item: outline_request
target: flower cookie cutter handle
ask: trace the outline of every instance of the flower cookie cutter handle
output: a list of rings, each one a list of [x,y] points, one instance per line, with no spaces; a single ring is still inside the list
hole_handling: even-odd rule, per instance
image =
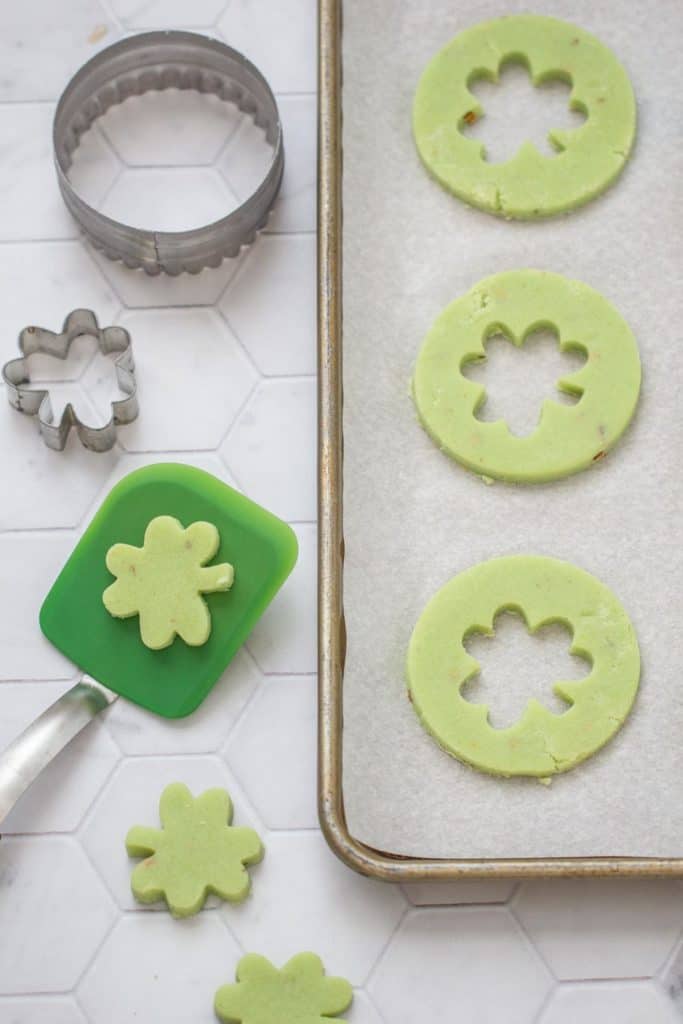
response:
[[[284,165],[283,133],[277,104],[267,81],[254,65],[234,49],[216,40],[185,31],[157,31],[131,36],[103,50],[84,65],[69,82],[58,103],[53,121],[53,147],[59,187],[66,205],[89,240],[108,257],[154,276],[162,271],[175,276],[184,271],[196,273],[205,267],[217,267],[224,258],[237,256],[242,246],[252,243],[259,229],[264,227],[280,187]],[[264,130],[274,154],[263,181],[239,207],[213,223],[187,231],[167,232],[141,229],[111,219],[88,204],[73,188],[67,176],[78,143],[95,119],[130,96],[167,88],[190,89],[215,95],[234,104]]]
[[[118,695],[89,677],[85,675],[81,680],[64,693],[18,736],[0,756],[0,825],[23,794],[43,770],[72,739],[101,711],[115,701]]]
[[[2,369],[2,378],[6,386],[10,404],[19,411],[31,415],[37,415],[41,433],[47,446],[55,450],[63,450],[71,427],[75,429],[82,444],[91,451],[100,452],[109,450],[115,443],[118,425],[130,423],[137,417],[138,409],[134,364],[130,336],[124,328],[116,326],[101,328],[94,313],[84,308],[71,312],[65,319],[62,332],[57,334],[44,328],[30,326],[23,329],[19,336],[19,345],[22,355],[6,363]],[[32,387],[28,363],[31,355],[42,353],[61,359],[66,359],[73,340],[84,335],[95,337],[102,354],[119,354],[114,365],[119,386],[125,397],[111,403],[111,417],[105,425],[98,427],[86,425],[79,417],[70,403],[66,405],[59,422],[55,423],[48,389]]]

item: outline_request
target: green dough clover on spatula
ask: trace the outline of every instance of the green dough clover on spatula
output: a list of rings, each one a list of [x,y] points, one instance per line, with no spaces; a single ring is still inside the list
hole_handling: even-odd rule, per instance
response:
[[[202,594],[230,590],[234,580],[234,567],[227,563],[207,567],[206,563],[214,557],[220,545],[219,532],[212,523],[195,522],[185,530],[177,519],[169,516],[160,516],[150,521],[145,531],[143,547],[139,548],[128,544],[116,544],[107,552],[106,563],[108,569],[118,579],[102,594],[105,607],[114,617],[123,618],[139,615],[141,640],[149,649],[158,650],[169,646],[178,634],[188,645],[197,646],[207,643],[211,630],[211,615]]]
[[[174,719],[190,714],[209,693],[291,571],[297,559],[297,541],[291,527],[211,475],[188,465],[158,464],[135,471],[118,483],[103,502],[45,599],[39,617],[44,636],[88,675],[58,700],[0,756],[0,823],[36,776],[83,726],[120,695],[162,716]]]

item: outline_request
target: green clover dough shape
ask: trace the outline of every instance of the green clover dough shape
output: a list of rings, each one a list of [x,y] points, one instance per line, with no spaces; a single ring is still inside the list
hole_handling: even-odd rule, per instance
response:
[[[495,775],[545,777],[571,769],[601,748],[619,729],[630,712],[639,686],[640,656],[634,629],[623,607],[607,587],[590,574],[566,562],[542,556],[520,555],[497,558],[477,565],[449,580],[428,603],[412,633],[406,662],[410,699],[424,727],[447,753],[484,772]],[[489,725],[487,705],[465,701],[460,689],[480,670],[477,661],[468,654],[462,642],[472,633],[493,634],[496,614],[511,609],[523,616],[531,633],[551,622],[563,622],[573,633],[571,651],[592,663],[588,676],[577,681],[555,683],[553,691],[571,706],[563,714],[555,714],[531,698],[520,720],[509,728],[497,729]]]
[[[228,563],[212,566],[205,566],[215,555],[220,545],[220,535],[214,524],[196,521],[186,529],[172,516],[157,516],[146,527],[143,548],[121,543],[111,546],[106,555],[106,568],[118,579],[103,592],[103,603],[112,616],[123,619],[139,614],[141,640],[149,649],[158,650],[168,647],[178,634],[189,646],[201,646],[209,639],[211,628],[210,612],[201,594],[229,590],[234,582],[234,568]]]
[[[323,963],[318,956],[308,951],[292,957],[280,971],[265,957],[255,954],[248,954],[241,959],[237,967],[237,983],[223,986],[217,991],[215,998],[215,1012],[222,1021],[234,1024],[324,1024],[332,1018],[343,1024],[336,1016],[350,1006],[353,996],[352,986],[344,978],[325,977]]]
[[[603,457],[622,435],[636,409],[642,373],[636,341],[628,325],[609,302],[589,286],[554,273],[535,270],[516,270],[490,276],[445,308],[430,329],[418,355],[413,380],[413,396],[421,424],[443,451],[471,470],[483,476],[522,483],[551,481],[577,472]],[[485,387],[464,377],[461,370],[467,362],[485,359],[485,344],[492,335],[502,332],[519,347],[530,333],[545,327],[558,331],[561,351],[578,350],[588,357],[581,369],[557,382],[558,390],[581,397],[573,406],[545,399],[537,427],[530,436],[514,436],[504,421],[482,422],[474,416],[485,400]]]
[[[131,886],[135,899],[144,904],[165,900],[171,913],[177,917],[187,917],[199,912],[210,892],[229,902],[242,902],[250,891],[250,878],[245,866],[256,864],[263,858],[264,848],[256,832],[249,827],[232,827],[233,807],[229,794],[221,788],[209,789],[195,799],[184,783],[172,783],[165,788],[160,800],[161,829],[134,825],[129,831],[125,841],[129,856],[146,858],[132,871]]]
[[[612,52],[589,33],[563,21],[536,15],[515,15],[481,23],[459,34],[433,58],[420,78],[413,106],[413,132],[419,154],[427,169],[442,186],[469,204],[505,218],[528,219],[546,217],[576,208],[603,192],[619,175],[633,147],[636,125],[636,104],[628,76]],[[462,134],[462,127],[485,114],[469,87],[477,79],[498,80],[501,67],[512,61],[525,63],[535,86],[548,79],[561,79],[571,84],[570,108],[586,113],[588,119],[574,130],[550,132],[549,137],[558,154],[545,156],[530,142],[525,142],[512,159],[498,164],[486,163],[484,144]]]

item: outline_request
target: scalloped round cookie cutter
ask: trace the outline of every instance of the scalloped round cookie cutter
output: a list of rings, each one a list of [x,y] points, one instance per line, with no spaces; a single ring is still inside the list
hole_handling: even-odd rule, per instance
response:
[[[468,204],[509,219],[530,219],[552,216],[579,207],[604,191],[620,174],[632,150],[636,127],[636,104],[628,75],[612,52],[591,34],[562,20],[536,15],[514,15],[481,23],[460,33],[432,59],[420,78],[413,106],[413,131],[418,152],[428,171],[442,186]],[[586,114],[588,119],[574,130],[550,132],[549,138],[558,154],[545,156],[530,142],[525,142],[514,157],[502,163],[487,163],[484,144],[463,134],[462,129],[486,114],[470,90],[471,84],[481,77],[497,83],[502,66],[511,62],[522,62],[528,69],[534,86],[558,78],[571,84],[570,108]]]
[[[53,147],[59,186],[66,205],[90,242],[112,260],[119,260],[131,268],[140,268],[150,275],[192,273],[218,266],[224,258],[238,256],[241,247],[254,241],[257,232],[264,227],[280,188],[284,166],[284,152],[282,126],[275,98],[265,78],[252,63],[234,49],[214,39],[183,31],[155,31],[126,38],[101,51],[81,68],[68,83],[58,103],[53,122]],[[88,204],[73,188],[67,174],[81,137],[98,117],[130,96],[172,88],[213,93],[251,116],[273,149],[272,160],[261,184],[242,204],[226,216],[210,224],[189,230],[172,232],[141,229],[111,219]]]
[[[492,775],[545,777],[570,770],[604,746],[622,726],[635,700],[640,680],[640,656],[635,631],[625,610],[612,592],[595,577],[569,563],[542,556],[518,555],[498,558],[476,565],[448,581],[427,604],[415,627],[408,647],[407,672],[410,700],[424,727],[447,753],[472,766]],[[496,729],[488,722],[488,706],[467,701],[461,694],[462,686],[476,675],[480,667],[464,648],[463,640],[473,633],[493,634],[496,614],[511,609],[522,615],[531,634],[548,623],[561,622],[573,632],[571,652],[585,657],[591,664],[589,675],[574,682],[556,682],[552,690],[570,706],[564,713],[556,714],[531,698],[520,720],[509,728]]]
[[[603,459],[625,431],[635,411],[641,384],[641,365],[636,341],[626,321],[602,295],[584,283],[551,272],[526,269],[504,272],[486,278],[448,306],[434,322],[419,351],[411,388],[420,423],[444,453],[481,476],[517,483],[538,483],[558,479],[580,471]],[[584,366],[557,382],[557,389],[579,399],[569,406],[546,398],[535,431],[526,437],[514,436],[503,419],[485,422],[475,417],[486,396],[484,386],[466,378],[461,371],[467,363],[486,359],[485,344],[491,337],[501,333],[518,347],[536,330],[548,327],[557,331],[561,351],[577,350],[587,356]]]

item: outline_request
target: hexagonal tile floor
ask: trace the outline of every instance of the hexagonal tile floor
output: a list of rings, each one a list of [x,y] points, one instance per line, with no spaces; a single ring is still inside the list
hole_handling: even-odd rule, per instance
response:
[[[388,887],[357,877],[333,858],[317,829],[315,794],[316,655],[315,534],[315,0],[61,0],[21,0],[0,12],[0,132],[5,143],[0,161],[0,255],[5,353],[22,327],[32,322],[57,330],[71,308],[92,307],[103,323],[124,323],[132,335],[139,375],[141,414],[107,455],[90,455],[72,437],[61,455],[45,449],[33,420],[18,416],[0,400],[0,454],[5,472],[0,518],[0,748],[75,679],[75,668],[40,638],[36,617],[43,594],[104,495],[123,475],[142,465],[171,458],[207,469],[293,523],[301,555],[296,570],[201,709],[189,719],[166,722],[122,701],[73,743],[11,812],[0,847],[0,1021],[4,1024],[210,1023],[215,989],[234,978],[235,965],[245,950],[262,952],[279,964],[303,948],[320,952],[330,973],[345,975],[357,989],[348,1024],[415,1024],[420,1021],[478,1024],[673,1024],[683,1010],[683,888],[676,882],[525,884],[498,882]],[[283,188],[266,230],[250,251],[196,276],[150,278],[110,262],[84,244],[61,203],[51,162],[50,123],[56,99],[68,75],[102,46],[133,30],[192,27],[221,37],[258,63],[278,94],[288,152]],[[211,97],[171,92],[126,100],[83,137],[71,173],[87,199],[122,217],[192,223],[224,211],[246,192],[269,154],[263,136],[243,114]],[[132,899],[125,833],[132,824],[156,825],[160,791],[172,780],[184,781],[194,793],[221,784],[232,792],[236,825],[250,825],[264,838],[265,860],[251,870],[253,893],[242,906],[221,905],[213,898],[198,917],[177,922],[159,904],[143,909]],[[84,343],[63,366],[37,360],[33,373],[103,417],[114,394],[110,366]]]

